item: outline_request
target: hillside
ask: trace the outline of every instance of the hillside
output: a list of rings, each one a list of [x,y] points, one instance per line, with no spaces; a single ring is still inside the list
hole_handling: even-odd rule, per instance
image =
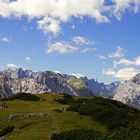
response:
[[[45,139],[46,140],[87,140],[89,136],[91,140],[97,138],[102,139],[106,137],[115,137],[118,133],[124,132],[122,135],[130,131],[132,132],[133,126],[137,132],[140,132],[137,129],[139,125],[131,126],[131,122],[137,121],[140,115],[140,111],[132,107],[130,107],[119,102],[96,97],[92,98],[74,97],[67,95],[56,95],[46,94],[36,95],[39,97],[33,97],[33,95],[28,94],[28,98],[25,94],[25,97],[18,95],[11,98],[13,99],[0,101],[0,135],[1,136],[5,135],[5,140],[32,140],[32,139],[36,140],[40,139],[41,140]],[[81,134],[84,134],[84,137],[80,138]],[[5,105],[4,109],[1,105]],[[128,128],[128,131],[124,130]],[[135,136],[139,137],[139,134]],[[120,127],[122,130],[120,132]]]

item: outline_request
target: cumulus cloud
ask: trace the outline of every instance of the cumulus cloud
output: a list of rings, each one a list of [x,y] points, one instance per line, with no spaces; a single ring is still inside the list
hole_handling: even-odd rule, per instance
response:
[[[32,61],[31,57],[26,57],[25,60],[27,64],[28,62],[28,64],[32,62]]]
[[[128,68],[123,68],[117,71],[116,71],[112,69],[104,69],[102,73],[105,75],[115,77],[113,78],[117,78],[121,80],[128,80],[135,76],[138,72],[139,74],[139,70],[131,67],[126,67]]]
[[[0,16],[7,18],[8,16],[8,18],[12,16],[19,17],[25,16],[31,19],[37,18],[39,21],[37,22],[38,26],[38,29],[40,29],[44,31],[46,34],[46,32],[50,32],[55,34],[59,32],[60,32],[61,28],[60,27],[60,22],[65,22],[69,21],[71,17],[79,17],[88,16],[95,19],[98,22],[108,22],[109,20],[106,16],[102,14],[105,9],[104,4],[104,0],[78,0],[29,0],[20,0],[12,1],[8,0],[4,1],[5,0],[0,0]]]
[[[10,39],[7,37],[2,37],[1,39],[0,37],[0,42],[2,42],[6,43],[10,42]]]
[[[18,17],[16,18],[23,17],[23,16],[28,18],[29,19],[36,19],[37,21],[38,29],[42,30],[46,33],[50,32],[54,34],[60,33],[61,31],[61,26],[60,28],[62,21],[63,23],[67,22],[73,17],[79,18],[87,16],[95,20],[99,23],[103,23],[110,22],[109,18],[110,14],[114,15],[119,19],[121,18],[122,12],[123,14],[126,10],[130,10],[138,13],[139,9],[140,1],[138,0],[114,0],[112,1],[112,5],[106,5],[105,2],[107,0],[0,0],[0,16],[7,18],[12,17]]]
[[[85,53],[93,51],[96,51],[96,48],[94,47],[89,47],[87,46],[92,44],[93,45],[96,43],[92,43],[95,41],[91,41],[85,38],[86,37],[79,36],[75,36],[77,37],[73,37],[70,42],[62,41],[53,43],[49,43],[48,46],[47,51],[45,51],[49,54],[56,52],[61,54],[72,53],[78,52],[81,53]]]
[[[136,66],[140,66],[140,56],[139,56],[133,60],[129,60],[125,58],[121,58],[123,59],[113,61],[113,66],[115,67],[119,65],[123,65],[127,66],[132,65]]]
[[[48,32],[53,34],[56,35],[61,32],[61,30],[60,21],[52,18],[45,17],[44,19],[40,20],[37,22],[38,26],[38,29],[43,30],[43,31],[46,35]]]
[[[9,63],[11,64],[7,64],[6,67],[7,68],[17,68],[21,67],[15,64]]]
[[[53,44],[52,44],[48,47],[47,52],[49,54],[56,52],[61,53],[59,54],[71,53],[76,52],[80,49],[79,48],[71,46],[71,45],[65,42],[57,42]]]

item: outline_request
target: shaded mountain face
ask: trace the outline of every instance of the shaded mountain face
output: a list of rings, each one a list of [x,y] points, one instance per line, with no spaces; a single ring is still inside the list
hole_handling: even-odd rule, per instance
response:
[[[118,82],[114,82],[108,85],[103,84],[105,83],[100,83],[97,81],[98,80],[85,78],[82,80],[86,81],[87,85],[91,90],[95,92],[99,95],[105,95],[103,96],[108,95],[112,95],[115,91],[120,83],[118,80]]]
[[[9,69],[2,72],[1,71],[2,81],[0,84],[0,95],[1,93],[0,97],[2,98],[11,96],[13,94],[25,92],[26,93],[31,93],[35,94],[40,93],[52,93],[50,94],[66,93],[72,95],[79,96],[77,95],[84,96],[88,96],[103,95],[103,93],[110,94],[108,95],[112,94],[118,85],[113,83],[109,85],[105,85],[104,83],[98,83],[96,80],[92,79],[91,80],[85,77],[81,78],[78,78],[74,76],[63,74],[56,73],[51,71],[39,72],[34,72],[30,70],[24,70],[20,68],[19,69],[13,70]]]
[[[99,83],[97,80],[93,79],[89,79],[86,77],[77,78],[72,76],[68,76],[70,77],[67,76],[67,82],[73,87],[77,89],[77,90],[81,92],[80,93],[83,97],[83,95],[86,96],[84,95],[95,96],[93,95],[100,96],[109,97],[113,96],[113,94],[116,90],[120,83],[119,81],[117,82],[112,83],[108,85],[106,85],[103,83]]]
[[[75,88],[78,92],[78,95],[83,96],[95,96],[96,95],[94,91],[88,87],[87,83],[83,78],[70,77],[66,79],[68,80],[67,81],[71,87]]]
[[[116,91],[113,99],[116,100],[120,101],[126,104],[128,104],[134,106],[138,108],[140,108],[140,74],[138,74],[130,80],[126,81],[118,86],[117,90]]]
[[[10,81],[12,79],[10,78],[5,75],[1,73],[0,74],[0,98],[7,98],[11,96],[12,96],[12,91],[7,83],[7,81]]]

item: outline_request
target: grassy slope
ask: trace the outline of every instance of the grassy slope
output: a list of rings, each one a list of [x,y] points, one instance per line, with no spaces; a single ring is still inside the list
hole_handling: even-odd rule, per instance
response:
[[[69,105],[64,105],[59,103],[54,100],[56,99],[60,99],[64,97],[61,95],[54,95],[45,94],[41,95],[37,95],[41,97],[41,101],[23,101],[19,100],[9,101],[0,101],[0,104],[6,103],[4,104],[8,105],[8,109],[0,109],[0,128],[2,128],[8,125],[14,125],[16,129],[10,134],[5,138],[8,140],[32,140],[30,139],[38,140],[40,139],[49,140],[53,132],[54,133],[60,133],[60,132],[68,130],[85,128],[92,129],[99,132],[103,133],[107,131],[107,128],[99,123],[95,121],[89,116],[80,115],[79,113],[75,112],[69,112],[67,111],[62,113],[58,113],[54,110],[60,110],[63,108],[67,108],[68,106]],[[25,114],[28,113],[47,113],[51,116],[48,118],[34,118],[18,120],[19,119],[9,122],[6,121],[7,116],[11,114]],[[74,97],[77,98],[79,97]]]

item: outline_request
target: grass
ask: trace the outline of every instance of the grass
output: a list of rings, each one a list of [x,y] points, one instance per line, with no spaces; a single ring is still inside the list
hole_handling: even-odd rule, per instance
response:
[[[140,128],[139,130],[140,122],[138,119],[140,116],[140,111],[132,107],[123,104],[119,102],[101,98],[97,97],[92,98],[76,97],[72,97],[68,95],[58,94],[60,95],[42,94],[37,96],[39,100],[34,101],[28,100],[32,98],[26,98],[27,100],[21,100],[21,98],[15,98],[11,100],[0,101],[0,105],[4,104],[9,107],[5,109],[0,109],[0,131],[2,135],[6,134],[5,139],[8,140],[88,140],[86,139],[92,140],[96,139],[97,140],[118,140],[123,138],[123,140],[140,139]],[[14,115],[19,114],[29,114],[31,113],[35,114],[38,113],[49,114],[48,117],[43,118],[39,117],[35,117],[23,119],[19,118],[10,121],[7,119],[9,115],[14,114]],[[9,129],[10,126],[15,129]],[[135,123],[136,119],[139,121]]]
[[[99,122],[94,121],[90,116],[87,116],[81,115],[77,112],[62,111],[61,113],[55,110],[62,110],[68,108],[69,104],[62,104],[58,102],[56,102],[56,100],[61,99],[63,99],[63,95],[58,95],[43,94],[37,96],[41,99],[37,101],[31,101],[19,100],[15,99],[10,101],[0,101],[0,104],[4,104],[8,105],[8,109],[0,109],[0,129],[2,129],[6,126],[13,126],[15,127],[14,131],[7,135],[5,139],[8,140],[33,140],[31,139],[38,140],[48,140],[50,139],[52,134],[55,133],[60,133],[67,130],[67,131],[75,129],[79,129],[83,128],[90,129],[97,131],[101,133],[105,133],[107,132],[107,128]],[[18,119],[11,121],[7,121],[7,117],[12,114],[27,114],[29,113],[45,113],[49,114],[49,118],[36,118],[22,119]],[[78,98],[80,97],[76,97],[74,98]]]

